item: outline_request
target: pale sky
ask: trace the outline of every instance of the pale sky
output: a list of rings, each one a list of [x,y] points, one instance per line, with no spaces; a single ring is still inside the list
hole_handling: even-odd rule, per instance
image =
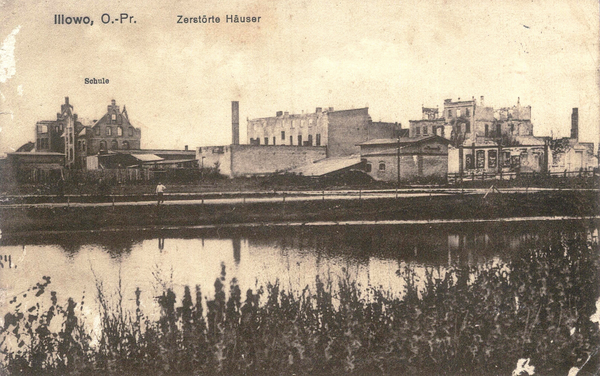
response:
[[[252,1],[148,1],[30,1],[0,0],[0,153],[8,152],[35,138],[34,127],[36,120],[54,120],[66,95],[80,117],[92,120],[102,116],[112,98],[120,105],[126,104],[131,121],[142,128],[142,148],[177,148],[231,143],[231,100],[240,101],[241,141],[246,142],[246,118],[273,116],[279,110],[292,113],[315,112],[315,107],[354,108],[367,107],[374,121],[398,121],[408,128],[408,120],[421,118],[421,105],[443,108],[444,98],[465,99],[484,97],[487,106],[503,107],[515,105],[519,96],[522,105],[531,105],[535,135],[569,136],[571,109],[579,107],[581,140],[598,143],[600,118],[599,75],[599,8],[597,0],[421,1]],[[54,25],[54,14],[91,17],[95,25]],[[177,24],[177,15],[220,16],[220,24]],[[134,16],[135,24],[101,24],[103,12],[115,17],[123,12]],[[261,16],[260,23],[225,23],[227,15]],[[84,78],[109,78],[109,85],[84,85]]]

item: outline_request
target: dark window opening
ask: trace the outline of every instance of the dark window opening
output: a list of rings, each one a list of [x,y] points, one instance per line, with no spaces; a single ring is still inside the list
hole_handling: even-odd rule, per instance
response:
[[[465,131],[466,133],[470,133],[471,131],[470,123],[468,120],[466,123],[466,127]]]
[[[495,150],[492,150],[488,151],[488,167],[491,168],[496,168],[497,166],[497,151]]]
[[[298,141],[298,145],[301,146],[302,146],[302,135],[298,135],[297,137]]]
[[[293,136],[290,136],[290,145],[293,145]]]
[[[313,137],[312,135],[308,135],[308,145],[311,146],[313,145]]]
[[[384,162],[380,162],[379,165],[379,171],[384,171],[386,170],[386,166]]]
[[[269,143],[268,137],[264,137],[264,144],[266,145],[270,144]]]
[[[465,161],[466,169],[473,169],[474,167],[473,159],[473,155],[472,154],[468,154],[466,155],[465,156]]]
[[[321,144],[321,136],[320,134],[316,134],[316,146],[320,146]]]
[[[485,151],[483,150],[480,150],[476,151],[476,164],[478,169],[481,169],[485,168]]]
[[[272,139],[273,139],[273,145],[276,145],[276,138],[274,135]]]
[[[281,131],[281,140],[284,140],[285,142],[285,131]]]
[[[366,172],[369,173],[372,171],[372,165],[369,163],[367,163],[365,169]]]

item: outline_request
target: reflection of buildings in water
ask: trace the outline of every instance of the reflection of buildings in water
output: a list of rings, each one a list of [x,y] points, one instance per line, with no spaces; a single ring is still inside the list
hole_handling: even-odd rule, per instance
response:
[[[529,222],[515,223],[491,222],[487,223],[441,225],[387,226],[356,226],[344,225],[321,228],[317,227],[305,228],[287,228],[283,231],[262,235],[255,233],[248,237],[249,241],[253,246],[258,247],[262,244],[271,247],[275,246],[283,252],[289,250],[302,253],[314,253],[319,257],[341,256],[359,263],[368,264],[370,257],[410,261],[431,265],[462,264],[474,265],[498,257],[505,260],[514,256],[524,246],[537,243],[542,239],[554,236],[557,231],[582,231],[576,228],[564,228],[564,224],[554,223]]]
[[[556,237],[557,233],[578,233],[592,241],[598,241],[599,223],[564,222],[531,222],[513,223],[499,222],[479,223],[466,223],[446,225],[395,225],[354,226],[349,225],[266,228],[254,228],[250,230],[237,230],[231,233],[214,235],[206,232],[123,233],[101,232],[82,234],[54,234],[35,239],[32,244],[47,244],[60,246],[68,258],[75,257],[84,246],[97,245],[115,259],[128,254],[142,241],[156,237],[159,251],[176,246],[179,240],[200,239],[204,248],[204,240],[224,237],[231,240],[231,261],[240,266],[245,243],[257,249],[264,248],[276,248],[284,255],[288,252],[311,257],[315,256],[316,266],[325,265],[331,257],[340,257],[362,265],[368,265],[370,258],[411,261],[429,265],[459,265],[465,263],[471,265],[483,262],[497,256],[505,260],[511,257],[526,245],[535,244],[549,237]],[[172,240],[167,248],[165,243],[167,237]],[[9,238],[2,238],[2,244],[7,244]]]
[[[76,256],[81,250],[90,245],[97,245],[114,258],[122,257],[120,256],[131,253],[132,249],[144,239],[138,236],[136,237],[131,236],[130,234],[114,232],[101,232],[95,233],[58,234],[47,235],[37,241],[31,242],[28,244],[38,244],[57,245],[62,249],[67,257],[71,258]]]

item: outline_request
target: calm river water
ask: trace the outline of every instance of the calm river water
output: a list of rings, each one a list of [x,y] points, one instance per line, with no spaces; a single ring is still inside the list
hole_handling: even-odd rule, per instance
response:
[[[179,299],[184,286],[200,285],[205,295],[212,296],[214,283],[224,265],[228,282],[235,277],[243,290],[279,280],[283,289],[301,290],[306,286],[314,286],[315,276],[336,278],[346,273],[364,287],[382,286],[393,294],[402,294],[403,285],[397,273],[409,265],[419,272],[428,268],[442,274],[449,266],[466,265],[483,267],[492,263],[504,263],[528,247],[542,247],[556,237],[586,237],[597,240],[599,223],[587,221],[520,221],[514,222],[460,223],[432,225],[398,225],[261,227],[239,229],[177,230],[149,233],[107,232],[87,232],[0,239],[0,298],[6,303],[15,295],[30,305],[37,299],[31,293],[26,297],[27,290],[48,275],[51,279],[50,289],[56,291],[61,302],[72,296],[77,303],[83,299],[88,307],[94,307],[97,287],[101,284],[105,295],[115,298],[120,284],[125,307],[133,307],[136,287],[142,289],[142,300],[146,313],[156,312],[155,298],[166,287],[174,288]],[[0,304],[0,310],[6,309],[6,304]]]

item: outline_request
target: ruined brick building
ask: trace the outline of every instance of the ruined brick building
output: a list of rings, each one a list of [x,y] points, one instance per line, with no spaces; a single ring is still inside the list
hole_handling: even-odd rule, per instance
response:
[[[506,145],[512,145],[520,143],[525,138],[533,136],[533,126],[531,122],[531,106],[521,106],[519,98],[515,106],[495,109],[484,104],[483,95],[478,102],[474,97],[470,100],[459,100],[445,99],[444,108],[440,115],[438,108],[430,108],[422,107],[422,119],[409,121],[410,137],[421,137],[435,134],[450,140],[455,147],[469,140],[491,140]]]
[[[331,107],[324,110],[319,106],[314,113],[291,114],[280,111],[275,116],[248,120],[248,143],[252,145],[320,146],[325,146],[327,150],[327,157],[335,157],[355,154],[361,151],[357,144],[373,139],[398,137],[401,127],[399,123],[373,122],[368,112],[368,108],[341,110],[336,111]]]

